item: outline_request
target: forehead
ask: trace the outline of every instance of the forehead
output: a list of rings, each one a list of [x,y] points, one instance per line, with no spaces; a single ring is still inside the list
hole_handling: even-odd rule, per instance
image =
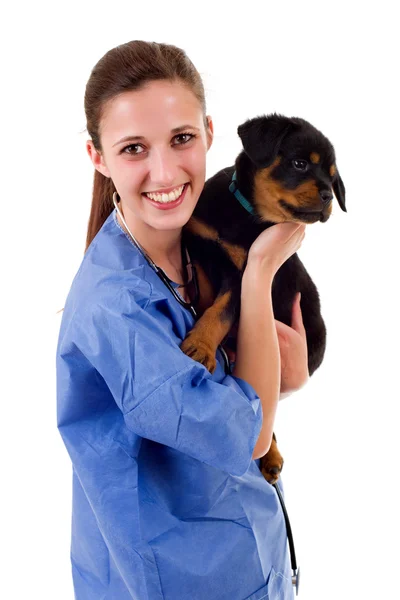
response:
[[[198,127],[202,122],[203,116],[201,104],[191,90],[181,82],[161,80],[147,83],[138,90],[123,92],[108,102],[104,109],[100,125],[101,136],[112,142],[113,138],[118,139],[124,135],[145,136],[152,135],[170,130],[185,124],[192,124]]]

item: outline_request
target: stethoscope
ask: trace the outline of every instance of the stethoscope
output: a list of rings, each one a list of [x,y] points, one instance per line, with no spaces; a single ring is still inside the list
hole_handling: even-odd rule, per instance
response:
[[[192,303],[186,301],[177,293],[172,281],[161,267],[158,267],[135,238],[130,230],[118,205],[120,200],[117,192],[113,192],[113,204],[126,230],[129,234],[132,241],[164,284],[170,291],[176,300],[190,312],[196,321],[197,319],[197,313]],[[292,572],[292,583],[296,590],[298,596],[300,570],[298,569],[296,560],[293,537],[289,519],[281,492],[277,484],[273,484],[278,496],[283,511],[285,522],[289,546]],[[188,258],[188,252],[184,248],[182,243],[182,258],[184,267],[191,266],[192,274],[192,279],[183,285],[193,282],[195,291],[193,303],[197,303],[199,296],[199,290],[196,269],[193,263]],[[231,373],[229,358],[221,344],[218,347],[223,357],[225,370],[226,375]],[[184,272],[187,272],[186,267]]]

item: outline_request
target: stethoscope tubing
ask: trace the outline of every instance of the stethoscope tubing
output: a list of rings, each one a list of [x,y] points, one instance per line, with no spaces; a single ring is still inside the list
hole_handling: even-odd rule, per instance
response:
[[[277,483],[273,484],[279,499],[282,509],[284,516],[290,553],[292,573],[292,583],[296,590],[296,595],[298,595],[300,570],[298,569],[297,564],[293,536],[291,527],[288,515],[281,491]]]
[[[156,273],[171,292],[178,302],[183,306],[190,311],[193,317],[196,321],[198,317],[195,309],[193,305],[183,300],[180,295],[176,292],[175,288],[171,284],[169,278],[161,268],[156,266]],[[218,345],[218,349],[221,353],[224,361],[224,369],[226,374],[230,374],[230,365],[228,357],[225,350],[222,345]]]

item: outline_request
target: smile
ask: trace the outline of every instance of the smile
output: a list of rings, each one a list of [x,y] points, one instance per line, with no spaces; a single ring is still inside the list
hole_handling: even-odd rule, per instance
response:
[[[152,192],[145,193],[143,194],[151,200],[162,203],[167,203],[176,201],[182,194],[186,184],[184,184],[167,193],[163,192],[162,193],[158,192],[150,193]]]
[[[184,185],[174,189],[167,193],[166,192],[160,193],[143,193],[143,195],[148,201],[154,207],[159,210],[165,211],[174,209],[181,205],[184,200],[186,196],[186,192],[189,187],[189,183],[184,184]]]

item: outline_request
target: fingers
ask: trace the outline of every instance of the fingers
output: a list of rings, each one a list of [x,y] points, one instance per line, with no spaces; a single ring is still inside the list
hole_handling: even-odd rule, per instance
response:
[[[292,313],[292,328],[294,329],[305,338],[306,334],[302,317],[302,313],[300,304],[301,292],[297,293],[293,304]]]
[[[255,240],[250,247],[248,254],[248,265],[254,260],[262,262],[263,266],[273,269],[275,273],[287,259],[291,256],[299,249],[304,238],[306,225],[303,223],[283,222],[272,226],[263,231]]]
[[[287,224],[291,226],[291,231],[286,240],[288,243],[289,239],[296,249],[299,249],[305,236],[305,231],[306,225],[303,223],[285,223],[281,225]]]
[[[292,308],[292,316],[291,325],[289,326],[279,320],[275,319],[276,330],[279,337],[280,336],[286,340],[286,336],[290,335],[290,330],[292,329],[299,333],[306,340],[306,333],[302,317],[302,313],[300,305],[300,298],[301,294],[297,292]]]
[[[305,232],[306,226],[305,224],[300,224],[299,228],[295,231],[298,235],[297,249],[299,249],[301,246],[305,236]]]
[[[278,225],[279,227],[288,229],[289,230],[289,234],[287,239],[290,239],[292,236],[296,235],[298,236],[302,234],[304,235],[306,225],[303,223],[284,222]]]
[[[274,319],[275,321],[276,329],[278,336],[282,336],[284,337],[288,329],[290,329],[286,324],[276,319]]]

